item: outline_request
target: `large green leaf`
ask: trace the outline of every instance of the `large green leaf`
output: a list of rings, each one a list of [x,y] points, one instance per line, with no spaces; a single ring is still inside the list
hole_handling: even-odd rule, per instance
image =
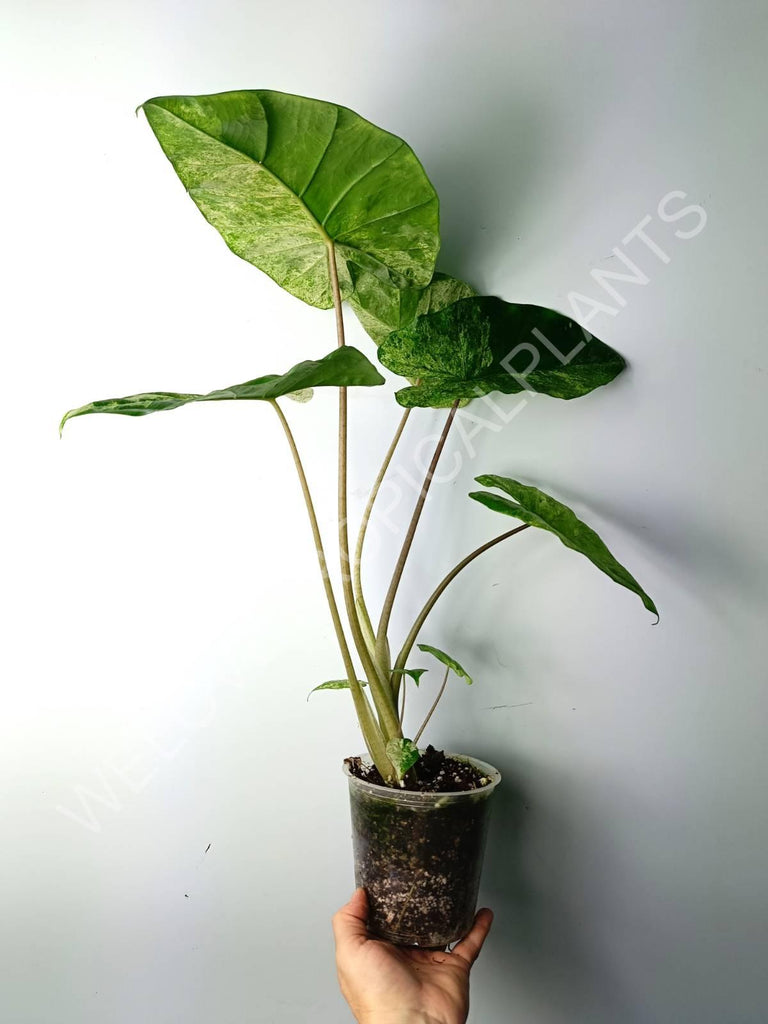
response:
[[[344,106],[270,90],[246,90],[209,95],[155,97],[142,106],[155,135],[196,205],[236,254],[261,269],[292,294],[315,307],[328,308],[333,305],[328,258],[329,242],[335,243],[342,295],[352,293],[350,264],[402,286],[424,287],[430,282],[439,245],[439,213],[437,196],[416,156],[403,140],[377,127]]]
[[[564,399],[582,396],[612,380],[626,365],[621,355],[594,337],[588,336],[573,320],[557,312],[538,306],[509,303],[495,297],[473,297],[458,300],[438,311],[419,316],[412,324],[390,334],[379,348],[379,359],[388,369],[419,383],[396,392],[397,401],[404,406],[449,407],[457,400],[469,400],[494,391],[510,394],[527,389]]]
[[[423,288],[399,288],[387,280],[368,272],[354,272],[354,290],[349,297],[350,304],[364,328],[372,339],[379,345],[393,331],[408,325],[418,316],[439,310],[460,299],[475,295],[475,290],[464,282],[439,272],[435,274],[429,284]]]
[[[384,383],[384,378],[367,358],[353,346],[342,346],[319,360],[309,360],[301,362],[282,375],[267,375],[242,384],[204,394],[194,394],[159,392],[144,393],[115,399],[98,400],[67,412],[61,420],[60,433],[68,419],[93,413],[113,413],[132,416],[140,416],[159,411],[171,410],[190,403],[229,400],[251,400],[270,401],[297,393],[304,394],[308,389],[324,386],[374,386]]]
[[[470,497],[489,508],[555,534],[566,546],[585,555],[590,561],[616,582],[638,595],[647,609],[658,617],[658,611],[653,601],[634,578],[615,558],[595,531],[578,518],[570,508],[535,487],[524,485],[515,480],[495,475],[484,475],[476,478],[476,482],[485,487],[492,487],[503,491],[513,499],[485,491],[471,493]]]
[[[429,645],[420,643],[416,646],[423,652],[432,654],[436,659],[454,672],[458,676],[465,679],[466,682],[471,685],[473,681],[469,675],[455,659],[441,650]]]

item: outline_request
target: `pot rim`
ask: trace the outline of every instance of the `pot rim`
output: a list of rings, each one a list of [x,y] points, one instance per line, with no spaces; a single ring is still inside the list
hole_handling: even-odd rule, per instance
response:
[[[349,781],[362,790],[382,796],[406,798],[411,801],[433,802],[440,799],[450,798],[489,796],[498,785],[502,777],[500,771],[489,763],[469,755],[445,751],[445,756],[471,764],[492,781],[479,789],[474,789],[445,792],[422,792],[381,785],[357,778],[351,772],[346,760],[342,764],[342,769]],[[355,755],[368,764],[372,763],[370,754]]]

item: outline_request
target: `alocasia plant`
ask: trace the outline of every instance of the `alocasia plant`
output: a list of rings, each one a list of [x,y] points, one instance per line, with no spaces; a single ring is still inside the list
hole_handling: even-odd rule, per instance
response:
[[[192,200],[234,253],[266,273],[283,288],[310,305],[335,311],[337,347],[322,359],[305,361],[280,374],[271,374],[202,395],[153,392],[93,402],[68,412],[61,421],[95,412],[138,416],[198,402],[244,400],[270,403],[285,431],[305,501],[345,676],[314,689],[349,689],[370,756],[387,784],[398,785],[419,758],[418,741],[451,673],[473,682],[455,658],[423,642],[417,647],[446,667],[443,682],[427,718],[411,740],[402,731],[407,678],[417,685],[426,669],[407,664],[425,621],[440,595],[467,564],[504,539],[533,526],[548,531],[632,592],[655,614],[655,604],[592,529],[563,504],[538,489],[497,474],[477,477],[482,489],[470,498],[521,523],[471,552],[436,585],[391,663],[389,637],[390,619],[398,588],[435,470],[458,409],[474,399],[495,392],[509,395],[527,389],[561,399],[578,398],[613,380],[626,364],[619,354],[556,311],[476,294],[471,286],[434,269],[439,247],[439,198],[417,158],[405,142],[339,105],[273,91],[247,90],[204,96],[159,97],[142,104],[147,120]],[[407,529],[375,627],[362,590],[361,565],[367,528],[382,483],[413,408],[449,410]],[[405,410],[370,493],[352,553],[347,522],[347,388],[382,385],[385,379],[365,355],[345,343],[343,301],[347,301],[377,346],[380,364],[410,381],[394,397]],[[346,627],[342,618],[304,468],[280,398],[307,400],[315,387],[336,387],[339,394],[338,496],[338,552]]]

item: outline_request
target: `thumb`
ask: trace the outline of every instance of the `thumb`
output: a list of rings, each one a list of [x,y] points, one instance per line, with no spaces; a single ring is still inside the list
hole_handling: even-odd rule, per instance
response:
[[[361,943],[368,940],[367,920],[368,916],[368,901],[366,891],[362,888],[358,888],[349,901],[334,916],[332,921],[335,938],[337,945],[350,942]]]

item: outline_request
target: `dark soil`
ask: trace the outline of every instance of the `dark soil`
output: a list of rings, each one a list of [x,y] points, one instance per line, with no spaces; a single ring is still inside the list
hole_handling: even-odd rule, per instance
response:
[[[429,744],[417,763],[405,778],[405,785],[399,788],[420,792],[447,793],[481,789],[491,781],[466,762],[447,757],[443,751],[439,751]],[[351,773],[357,778],[376,785],[386,785],[376,766],[364,764],[358,756],[345,759]]]
[[[356,884],[365,888],[369,899],[369,931],[393,943],[424,948],[443,948],[464,936],[471,926],[475,910],[492,789],[488,780],[470,765],[429,747],[416,766],[420,773],[407,789],[436,795],[423,801],[415,800],[398,787],[383,786],[379,774],[355,757],[345,761],[352,776],[378,787],[358,786],[352,780],[350,788]]]

